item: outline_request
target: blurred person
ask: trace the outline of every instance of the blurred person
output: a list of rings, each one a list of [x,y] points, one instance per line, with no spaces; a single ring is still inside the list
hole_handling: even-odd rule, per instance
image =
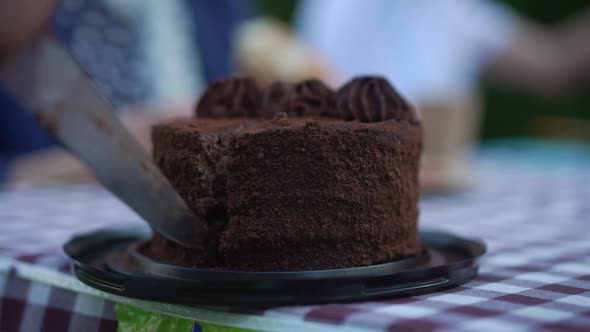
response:
[[[24,0],[20,1],[10,0],[0,0],[0,66],[9,60],[20,49],[25,47],[44,31],[57,4],[58,0]],[[24,151],[30,151],[51,146],[54,142],[31,121],[30,116],[23,111],[18,102],[8,95],[0,88],[0,184],[12,160]]]
[[[407,1],[373,0],[362,1],[352,0],[303,0],[299,7],[297,24],[301,37],[321,55],[340,76],[340,82],[357,75],[375,74],[387,77],[400,92],[416,105],[422,117],[425,130],[423,165],[421,179],[426,187],[432,189],[446,189],[465,186],[469,178],[468,150],[477,135],[480,104],[478,93],[478,79],[482,76],[525,91],[543,96],[552,96],[573,90],[590,79],[590,10],[553,29],[542,26],[517,15],[508,8],[492,1],[481,0],[467,1],[441,0],[434,1],[420,0]]]
[[[8,58],[48,29],[67,46],[94,80],[101,91],[114,105],[121,119],[145,147],[149,149],[149,127],[154,123],[168,117],[190,114],[194,95],[210,80],[229,75],[233,70],[231,58],[231,35],[238,23],[252,14],[251,1],[233,0],[210,1],[204,0],[121,0],[46,0],[36,1],[0,0],[0,61],[6,62]],[[55,142],[12,97],[3,92],[0,86],[0,180],[38,182],[71,181],[87,180],[89,175],[84,166],[61,149],[55,147]]]

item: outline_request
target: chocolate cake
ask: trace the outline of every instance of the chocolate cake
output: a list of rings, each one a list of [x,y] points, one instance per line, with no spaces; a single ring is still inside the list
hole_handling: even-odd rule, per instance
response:
[[[236,270],[267,271],[328,269],[362,266],[385,262],[417,254],[420,249],[417,234],[418,169],[422,138],[422,129],[414,111],[384,79],[377,77],[361,77],[351,81],[335,92],[316,79],[295,84],[278,82],[262,90],[251,79],[235,78],[215,82],[206,90],[196,108],[196,117],[159,124],[153,128],[154,159],[167,177],[197,215],[207,219],[209,233],[205,248],[189,249],[178,245],[155,233],[146,253],[155,259],[179,265]]]

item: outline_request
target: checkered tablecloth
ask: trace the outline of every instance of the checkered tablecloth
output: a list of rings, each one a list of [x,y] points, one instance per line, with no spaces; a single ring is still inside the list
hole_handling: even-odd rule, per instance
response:
[[[549,149],[533,152],[528,149],[488,149],[477,161],[478,171],[473,190],[454,195],[422,198],[420,224],[422,228],[441,229],[484,239],[488,246],[488,252],[481,261],[480,276],[464,286],[438,293],[402,299],[357,303],[273,308],[269,309],[243,308],[189,308],[120,298],[99,292],[77,282],[69,273],[68,262],[61,250],[61,244],[72,235],[101,227],[118,226],[140,222],[136,216],[108,193],[96,186],[86,185],[37,189],[11,188],[0,191],[0,331],[36,331],[42,327],[52,331],[113,331],[117,324],[113,309],[113,302],[126,302],[153,311],[168,313],[202,321],[262,330],[295,331],[430,331],[490,331],[555,330],[588,331],[590,326],[590,154],[586,149]]]

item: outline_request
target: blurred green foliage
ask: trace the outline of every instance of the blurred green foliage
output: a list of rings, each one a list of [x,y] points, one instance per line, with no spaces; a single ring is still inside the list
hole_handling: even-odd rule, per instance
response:
[[[517,13],[530,18],[540,23],[549,24],[553,24],[558,23],[569,16],[586,8],[590,3],[588,0],[549,1],[529,0],[498,0],[498,2],[503,3],[514,9]]]
[[[487,82],[482,82],[483,95],[485,103],[481,136],[484,139],[490,138],[531,136],[535,134],[531,127],[531,123],[535,118],[556,116],[582,119],[590,119],[590,85],[581,90],[560,98],[543,98],[527,95],[521,92]],[[551,1],[525,0],[498,0],[514,9],[518,13],[535,21],[550,25],[562,22],[570,16],[590,5],[590,1],[586,0]],[[277,17],[286,22],[290,23],[298,0],[257,0],[260,9],[263,14]]]
[[[260,10],[263,15],[272,16],[278,18],[284,22],[291,23],[292,21],[296,6],[298,1],[296,0],[256,0],[257,3]]]

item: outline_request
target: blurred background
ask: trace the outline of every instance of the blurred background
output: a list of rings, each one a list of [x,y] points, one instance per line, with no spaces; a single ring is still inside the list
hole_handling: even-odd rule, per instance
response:
[[[482,140],[521,137],[557,138],[577,140],[586,143],[590,142],[590,84],[586,84],[570,94],[553,98],[543,98],[523,91],[510,88],[483,78],[479,83],[483,98],[484,115],[482,119],[481,130],[478,138]],[[507,6],[516,13],[536,22],[552,28],[566,21],[575,15],[586,10],[589,4],[587,0],[574,0],[558,2],[542,2],[531,0],[498,0],[494,2]],[[282,21],[292,25],[298,0],[284,0],[280,1],[266,0],[257,0],[258,5],[265,15],[279,18]]]
[[[590,140],[590,14],[587,1],[541,2],[531,0],[429,1],[281,0],[175,0],[166,2],[155,0],[62,0],[58,5],[51,23],[51,31],[64,42],[97,82],[100,89],[114,104],[124,122],[148,149],[150,125],[167,117],[191,115],[194,103],[208,82],[229,75],[252,75],[263,85],[274,80],[299,80],[316,77],[325,80],[336,89],[354,75],[383,75],[418,108],[426,130],[424,163],[421,177],[425,186],[432,188],[461,188],[469,185],[471,174],[470,158],[473,147],[499,140],[529,139],[571,142],[586,145]],[[0,90],[0,177],[3,181],[38,183],[61,181],[83,181],[90,178],[83,167],[61,150],[14,100]]]

